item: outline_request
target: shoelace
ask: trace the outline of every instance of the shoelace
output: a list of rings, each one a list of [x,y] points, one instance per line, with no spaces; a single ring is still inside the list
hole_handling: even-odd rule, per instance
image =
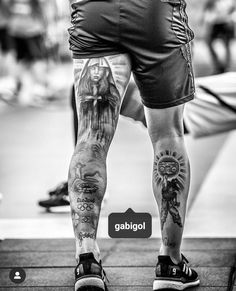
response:
[[[109,283],[110,282],[106,274],[106,273],[101,264],[101,260],[100,263],[100,264],[102,268],[102,272],[103,278],[102,277],[103,281],[105,277],[105,280]]]

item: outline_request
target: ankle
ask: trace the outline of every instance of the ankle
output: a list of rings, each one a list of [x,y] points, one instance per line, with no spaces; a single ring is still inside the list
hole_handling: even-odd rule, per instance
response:
[[[174,264],[177,264],[181,262],[182,261],[180,249],[179,248],[177,249],[170,248],[163,246],[161,246],[159,253],[159,255],[162,255],[169,256]]]
[[[90,252],[94,254],[94,258],[95,258],[97,262],[99,262],[101,258],[100,253],[100,251],[96,241],[94,240],[84,240],[82,246],[81,246],[77,244],[76,247],[76,260],[79,264],[79,258],[80,254],[89,253],[91,253]]]
[[[95,252],[97,251],[92,250],[90,251],[83,252],[79,253],[76,253],[76,260],[78,264],[80,261],[80,255],[86,253],[93,253],[95,259],[98,263],[100,260],[100,253]]]

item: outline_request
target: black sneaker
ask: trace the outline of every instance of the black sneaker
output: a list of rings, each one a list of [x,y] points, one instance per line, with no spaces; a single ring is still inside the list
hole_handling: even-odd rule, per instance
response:
[[[47,209],[48,210],[53,207],[55,211],[55,208],[60,209],[58,208],[64,207],[68,208],[68,212],[69,211],[69,207],[68,206],[70,205],[68,193],[68,183],[61,183],[56,189],[49,192],[49,199],[41,200],[38,203],[38,205]]]
[[[97,262],[94,257],[93,253],[85,253],[80,255],[80,259],[79,263],[75,269],[75,291],[108,291],[105,281],[106,277],[105,271],[103,270],[101,262]]]
[[[165,289],[178,290],[183,290],[190,287],[196,286],[200,284],[200,279],[199,281],[198,275],[195,270],[194,270],[187,266],[188,262],[187,260],[182,254],[182,261],[178,264],[174,264],[169,256],[158,256],[158,261],[156,267],[156,277],[153,283],[153,290],[161,290]]]
[[[61,196],[68,195],[68,183],[66,182],[64,182],[60,184],[54,189],[55,190],[49,191],[48,195],[49,193],[49,196]]]

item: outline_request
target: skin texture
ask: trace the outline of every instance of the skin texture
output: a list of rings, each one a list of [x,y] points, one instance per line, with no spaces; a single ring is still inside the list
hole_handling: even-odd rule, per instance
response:
[[[72,218],[76,242],[76,259],[79,260],[79,253],[93,252],[96,259],[100,260],[100,252],[96,240],[101,203],[106,189],[107,182],[106,161],[107,153],[116,129],[121,104],[130,76],[130,61],[126,55],[117,55],[108,57],[85,60],[74,60],[75,86],[78,121],[78,132],[77,143],[71,161],[69,172],[69,192]],[[172,260],[177,263],[181,260],[180,248],[182,239],[190,177],[189,164],[184,142],[183,119],[183,105],[165,109],[155,109],[145,108],[145,114],[149,133],[152,143],[154,152],[153,175],[153,189],[159,210],[162,236],[162,244],[160,250],[160,254],[171,256]]]
[[[145,112],[149,134],[152,142],[154,152],[153,175],[153,189],[155,198],[158,206],[160,217],[162,240],[162,244],[160,250],[160,254],[165,255],[169,255],[172,259],[176,263],[181,261],[181,254],[180,250],[184,223],[185,219],[186,205],[189,188],[190,174],[189,163],[184,142],[183,117],[183,106],[184,105],[165,109],[153,109],[145,108]]]
[[[179,212],[180,202],[178,202],[178,195],[181,195],[181,192],[184,188],[186,169],[185,163],[183,157],[181,156],[178,157],[176,152],[171,152],[167,150],[164,152],[162,152],[158,155],[156,155],[156,159],[154,163],[154,175],[155,183],[159,184],[161,188],[161,194],[162,198],[161,205],[161,229],[163,230],[165,224],[169,214],[172,218],[173,222],[180,226],[178,227],[183,227],[182,221]]]
[[[93,252],[98,261],[100,258],[100,252],[96,241],[97,229],[102,200],[105,193],[107,183],[106,162],[107,153],[116,129],[121,104],[130,76],[130,61],[126,54],[101,58],[74,60],[75,89],[78,118],[78,131],[77,142],[74,153],[72,157],[69,172],[69,193],[71,205],[71,211],[72,219],[76,241],[76,258],[78,261],[80,253],[89,252]]]

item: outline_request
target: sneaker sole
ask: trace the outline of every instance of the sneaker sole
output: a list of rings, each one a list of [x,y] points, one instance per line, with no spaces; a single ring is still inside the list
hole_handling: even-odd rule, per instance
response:
[[[81,291],[103,291],[105,290],[97,287],[91,286],[86,286],[82,287],[76,290]]]
[[[99,278],[93,277],[88,277],[86,278],[82,278],[76,281],[75,286],[75,291],[103,291],[105,290],[105,286],[103,280]]]
[[[193,282],[185,283],[184,283],[176,281],[162,280],[155,280],[153,283],[153,290],[155,291],[165,289],[180,290],[184,290],[184,289],[192,287],[197,286],[200,284],[200,280],[199,279]]]
[[[46,211],[48,212],[55,213],[59,213],[70,212],[71,208],[70,210],[70,205],[66,206],[68,205],[64,206],[57,206],[45,207]]]

